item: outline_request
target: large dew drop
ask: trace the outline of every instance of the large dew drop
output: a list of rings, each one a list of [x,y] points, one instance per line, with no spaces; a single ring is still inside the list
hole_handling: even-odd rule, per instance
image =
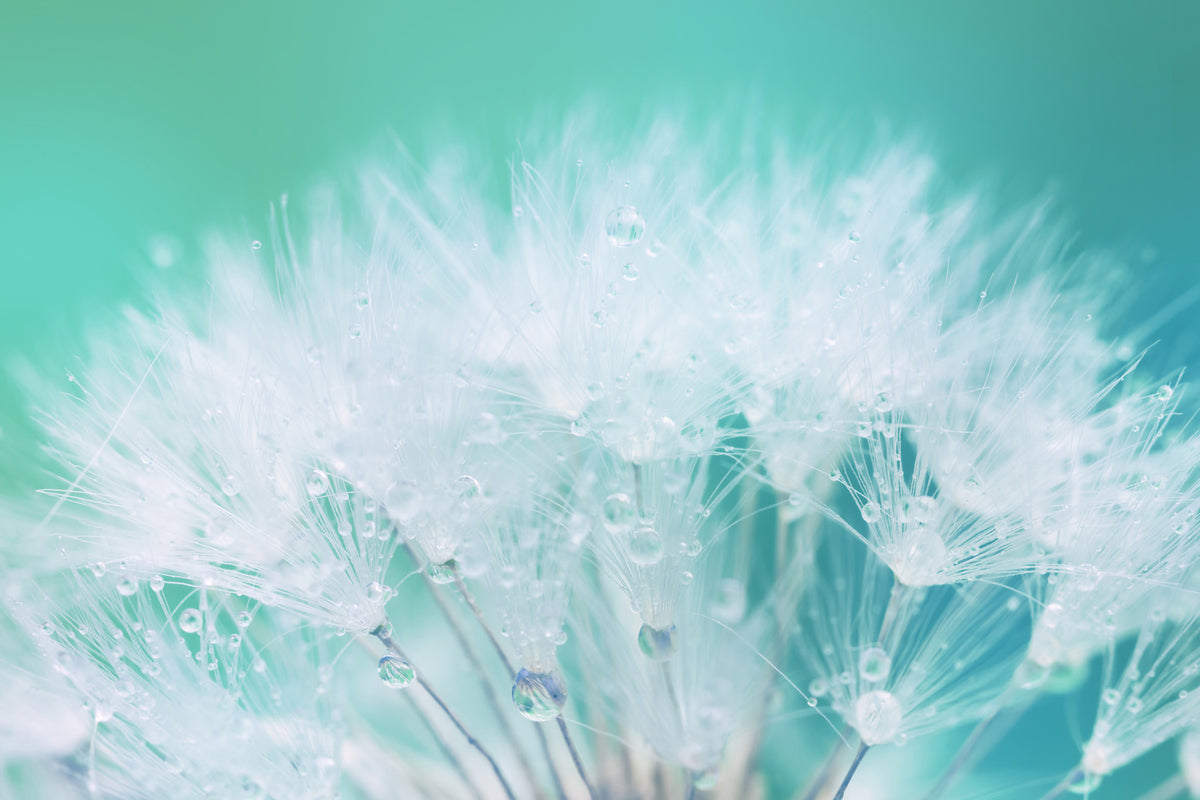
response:
[[[402,481],[394,484],[387,490],[385,498],[388,514],[396,521],[402,523],[410,522],[421,510],[423,498],[415,483],[408,481]]]
[[[178,617],[179,627],[183,632],[190,633],[195,633],[199,632],[202,622],[202,616],[199,610],[194,608],[185,609]]]
[[[660,662],[670,660],[678,650],[678,635],[676,626],[672,625],[662,628],[656,628],[643,623],[638,634],[638,641],[639,647],[645,656],[654,661]]]
[[[543,722],[557,717],[565,705],[567,697],[563,679],[555,672],[532,672],[522,667],[515,678],[512,690],[512,699],[519,712],[528,719],[537,722]]]
[[[628,550],[630,559],[634,564],[641,566],[651,566],[662,560],[664,547],[661,537],[653,527],[642,525],[634,529],[630,534]]]
[[[609,532],[618,533],[629,530],[634,520],[635,514],[633,504],[628,495],[620,493],[610,495],[603,503],[603,525]]]
[[[401,689],[406,688],[414,682],[416,677],[415,670],[407,660],[393,654],[387,654],[380,659],[378,667],[378,674],[383,683],[392,688]]]
[[[890,656],[880,647],[871,647],[861,652],[859,660],[859,673],[862,680],[868,682],[875,683],[885,680],[890,672],[891,666]]]
[[[605,232],[611,244],[620,247],[627,247],[637,244],[643,237],[645,230],[645,221],[633,206],[622,206],[609,213],[605,221]]]
[[[889,691],[877,690],[860,695],[855,705],[855,725],[865,745],[872,746],[889,742],[895,739],[899,732],[903,716],[899,701]]]

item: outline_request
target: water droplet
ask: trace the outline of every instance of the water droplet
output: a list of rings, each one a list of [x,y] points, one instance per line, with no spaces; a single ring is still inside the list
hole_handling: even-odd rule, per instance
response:
[[[355,294],[354,300],[356,308],[360,310],[367,308],[370,303],[370,295],[365,291],[360,291]]]
[[[560,714],[566,703],[567,695],[562,677],[554,672],[532,672],[522,667],[516,675],[512,689],[512,699],[518,710],[524,717],[536,722],[544,722],[555,718]]]
[[[400,689],[409,687],[415,681],[416,675],[413,665],[405,659],[393,654],[386,654],[380,660],[378,666],[378,674],[383,683],[391,688]]]
[[[860,696],[855,705],[855,725],[864,743],[870,746],[887,743],[895,739],[900,730],[903,717],[901,705],[894,695],[887,691],[875,690]]]
[[[628,549],[630,560],[640,566],[650,566],[662,560],[664,548],[661,537],[653,527],[646,525],[642,525],[635,528],[630,535]]]
[[[1105,705],[1114,706],[1119,702],[1121,695],[1117,689],[1113,688],[1108,688],[1103,691],[1102,698]]]
[[[116,588],[118,593],[123,596],[132,596],[137,592],[138,586],[138,579],[132,576],[123,576],[117,581]]]
[[[863,505],[860,512],[863,520],[869,524],[877,522],[882,517],[881,509],[878,503],[871,501]]]
[[[410,481],[401,481],[394,484],[386,491],[385,500],[387,511],[390,517],[400,523],[410,522],[420,512],[423,502],[423,498],[416,484]]]
[[[851,231],[848,235],[848,240],[853,243],[861,242],[861,236],[860,232],[856,231]]]
[[[160,575],[153,575],[149,581],[149,585],[152,590],[156,592],[162,591],[165,586],[165,579]]]
[[[638,267],[633,262],[625,263],[622,269],[622,277],[627,281],[636,281],[639,275]]]
[[[1161,402],[1166,402],[1170,400],[1173,394],[1173,388],[1168,385],[1161,385],[1155,394],[1155,399]]]
[[[262,250],[262,242],[256,239],[250,243],[250,250]]]
[[[230,474],[225,477],[222,482],[221,487],[222,492],[226,495],[232,497],[239,494],[242,486],[240,479],[235,475]]]
[[[387,591],[383,585],[378,582],[373,581],[367,585],[366,589],[367,599],[372,603],[380,603],[387,597]]]
[[[886,651],[878,647],[871,647],[861,652],[859,660],[859,675],[866,682],[876,683],[885,680],[889,675],[891,667],[891,660]]]
[[[198,609],[190,608],[183,611],[178,617],[179,628],[186,633],[198,633],[201,627],[202,617],[201,613]]]
[[[313,469],[306,478],[306,490],[310,497],[317,497],[325,493],[329,488],[330,483],[328,476],[324,471]]]
[[[454,487],[456,494],[459,503],[468,504],[478,499],[482,496],[482,489],[478,480],[472,476],[468,475],[462,475],[455,480]]]
[[[247,611],[243,611],[238,613],[235,619],[235,623],[239,628],[244,629],[250,625],[253,619],[252,615]]]
[[[603,309],[599,309],[592,313],[592,324],[594,327],[601,328],[607,324],[609,313]]]
[[[812,698],[820,698],[825,696],[829,691],[829,684],[827,680],[823,678],[815,678],[810,682],[808,690],[809,694]]]
[[[452,559],[442,563],[429,562],[426,566],[426,574],[431,581],[436,584],[446,584],[453,583],[455,579],[455,563]]]
[[[669,660],[678,651],[678,633],[675,625],[670,625],[663,628],[656,628],[644,623],[639,630],[637,639],[639,647],[645,656],[651,660],[660,662]]]
[[[610,533],[619,533],[629,530],[632,526],[635,516],[634,506],[629,496],[623,493],[614,493],[606,498],[603,505],[603,525]]]
[[[605,221],[605,232],[610,242],[614,245],[620,247],[626,247],[634,245],[642,239],[645,229],[645,221],[633,206],[622,206],[609,213]]]
[[[95,577],[102,577],[106,574],[107,570],[106,564],[103,562],[96,562],[91,565],[90,569]]]
[[[733,625],[741,621],[745,614],[746,606],[746,599],[745,588],[741,581],[733,578],[726,578],[717,582],[711,608],[712,616],[725,624]]]

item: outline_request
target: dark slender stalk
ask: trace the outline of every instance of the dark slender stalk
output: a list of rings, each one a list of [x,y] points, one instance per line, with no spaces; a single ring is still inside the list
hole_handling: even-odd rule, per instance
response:
[[[518,800],[498,764],[488,751],[468,730],[425,679],[420,671],[416,669],[416,681],[439,707],[452,723],[466,739],[469,745],[478,751],[488,762],[500,783],[509,800]],[[372,631],[372,635],[376,636],[388,650],[411,664],[412,663],[382,626]]]
[[[846,791],[870,746],[864,742],[860,747],[833,799],[834,800],[843,800]]]
[[[1054,800],[1065,794],[1073,784],[1084,777],[1084,772],[1081,767],[1077,767],[1072,770],[1053,788],[1045,795],[1043,796],[1042,800]]]
[[[527,756],[519,745],[519,738],[508,714],[505,714],[493,682],[487,679],[487,673],[476,649],[440,593],[430,581],[430,592],[442,613],[449,623],[452,631],[461,648],[467,657],[478,678],[489,706],[513,744],[519,764],[529,784],[537,790],[538,782]],[[564,796],[556,774],[554,779],[560,799]],[[538,790],[539,797],[544,795]]]
[[[493,648],[510,676],[510,680],[515,680],[516,672],[503,647],[493,633],[473,595],[469,590],[455,566],[453,572],[456,587],[472,612],[480,627],[485,633]],[[534,729],[547,764],[559,798],[565,798],[565,791],[559,773],[549,749],[548,741],[540,724],[535,724]],[[584,772],[580,761],[576,758],[575,762],[581,778],[591,794],[591,785]],[[573,745],[568,741],[568,746],[572,748],[572,754],[574,755]]]
[[[600,800],[587,776],[582,761],[570,735],[565,721],[560,714],[556,719],[560,731],[580,777],[585,786],[589,796],[593,800]]]
[[[809,785],[801,800],[816,800],[821,791],[830,781],[838,761],[838,757],[841,753],[845,734],[849,732],[849,727],[845,727],[832,747],[820,771],[816,777]]]
[[[457,771],[471,790],[472,796],[478,800],[484,800],[481,790],[470,778],[470,773],[458,758],[444,738],[421,709],[411,694],[406,692],[402,694],[422,721],[442,754]]]

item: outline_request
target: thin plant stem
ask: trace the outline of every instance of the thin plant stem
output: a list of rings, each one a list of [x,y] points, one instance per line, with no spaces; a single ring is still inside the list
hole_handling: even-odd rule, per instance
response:
[[[509,800],[518,800],[498,764],[490,753],[469,731],[457,716],[452,712],[439,695],[424,678],[420,671],[416,669],[416,681],[438,706],[452,723],[466,739],[469,745],[475,749],[487,760]],[[411,664],[412,663],[382,626],[371,632],[384,644],[388,650]]]
[[[405,692],[404,697],[422,721],[432,737],[440,752],[458,772],[470,789],[473,797],[477,800],[484,800],[481,790],[470,778],[470,773],[465,767],[441,734],[428,718],[411,694]]]
[[[833,800],[843,800],[846,791],[870,746],[864,742],[859,749],[836,793]]]
[[[1058,784],[1043,796],[1041,800],[1054,800],[1067,792],[1071,786],[1085,775],[1081,767],[1076,767],[1069,772]]]
[[[800,800],[815,800],[826,785],[831,782],[831,778],[842,750],[842,746],[845,735],[850,730],[847,726],[839,735],[838,740],[834,742],[828,755],[825,759],[822,768],[811,782]]]
[[[1141,796],[1138,800],[1169,800],[1187,792],[1188,786],[1186,780],[1183,775],[1175,775],[1157,786]]]
[[[477,651],[459,622],[434,584],[427,579],[430,592],[443,615],[447,620],[455,637],[475,672],[489,706],[513,744],[520,767],[530,785],[534,787],[540,797],[544,795],[537,789],[538,785],[532,766],[523,750],[519,745],[520,740],[510,718],[504,712],[493,681],[489,680],[485,669]],[[559,798],[564,796],[557,774],[553,774]],[[551,773],[555,772],[551,763]]]
[[[493,633],[473,595],[466,586],[456,566],[452,570],[456,587],[473,614],[480,627],[484,632],[507,672],[511,680],[515,680],[516,672],[503,647]],[[560,797],[565,797],[565,791],[555,762],[549,749],[549,745],[541,725],[537,724],[534,728],[539,744],[552,776],[556,791]],[[575,758],[576,767],[583,782],[591,794],[591,785],[578,758]],[[575,755],[573,744],[567,741],[573,756]]]
[[[555,718],[559,729],[580,777],[585,786],[589,796],[593,800],[598,800],[598,796],[586,775],[582,761],[578,752],[569,733],[565,720],[560,715]]]

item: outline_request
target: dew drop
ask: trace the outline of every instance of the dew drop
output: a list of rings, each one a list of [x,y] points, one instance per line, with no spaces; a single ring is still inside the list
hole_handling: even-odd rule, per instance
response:
[[[623,265],[622,272],[622,277],[627,281],[632,282],[637,280],[639,273],[637,266],[631,262]]]
[[[117,581],[116,588],[118,593],[123,596],[132,596],[137,592],[138,586],[138,579],[132,576],[124,576]]]
[[[455,579],[455,563],[452,559],[442,563],[429,562],[426,566],[426,574],[430,581],[436,584],[446,584],[453,583]]]
[[[869,524],[877,522],[882,517],[881,509],[878,503],[871,501],[863,505],[860,512],[863,520]]]
[[[183,611],[179,616],[178,621],[180,629],[187,633],[198,633],[201,627],[202,617],[201,613],[198,609],[190,608]]]
[[[635,528],[631,533],[629,538],[628,549],[630,560],[635,564],[641,566],[651,566],[662,560],[664,548],[661,537],[653,527],[646,525],[642,525]]]
[[[221,489],[224,494],[231,497],[238,495],[240,493],[242,484],[239,478],[235,475],[230,474],[224,478],[221,485]]]
[[[903,717],[901,705],[892,693],[881,690],[875,690],[860,696],[855,705],[855,725],[865,745],[872,746],[889,742],[895,739],[899,732]]]
[[[155,575],[150,578],[149,583],[150,588],[155,592],[159,592],[163,590],[165,586],[165,579],[160,575]]]
[[[891,659],[886,651],[878,647],[871,647],[861,652],[859,660],[859,675],[866,682],[875,683],[883,681],[888,677],[891,667]]]
[[[1161,402],[1166,402],[1170,400],[1173,395],[1173,388],[1168,385],[1161,385],[1155,394],[1155,399]]]
[[[394,484],[386,491],[385,498],[388,514],[396,521],[402,523],[410,522],[420,512],[423,502],[423,498],[416,484],[410,481],[401,481]]]
[[[310,497],[317,497],[324,494],[328,490],[330,485],[328,476],[324,471],[314,469],[308,475],[306,479],[306,490]]]
[[[616,493],[607,497],[603,505],[603,525],[610,533],[619,533],[629,530],[632,526],[635,516],[634,506],[629,496],[623,493]]]
[[[405,659],[393,654],[386,654],[380,660],[378,666],[378,674],[383,683],[390,688],[401,689],[409,687],[415,681],[416,675],[413,665]]]
[[[259,251],[262,247],[262,242],[258,240],[253,240],[250,245],[250,246],[253,251]]]
[[[825,696],[829,691],[829,682],[823,678],[814,678],[810,683],[808,689],[809,695],[813,698],[820,698]]]
[[[656,628],[644,623],[640,628],[637,639],[639,647],[645,656],[653,661],[660,662],[670,660],[678,650],[678,635],[676,626],[672,624],[663,628]]]
[[[745,588],[741,581],[733,578],[726,578],[718,581],[715,587],[715,594],[711,606],[711,612],[713,617],[726,624],[732,625],[741,621],[745,614],[746,606],[746,597]]]
[[[861,241],[861,234],[857,231],[851,231],[848,235],[848,240],[853,243],[857,243]]]
[[[384,600],[387,594],[385,587],[378,582],[374,581],[368,584],[366,588],[367,599],[372,603],[378,604]]]
[[[522,668],[516,675],[512,689],[512,699],[519,712],[528,719],[537,722],[544,722],[555,718],[560,714],[566,703],[567,695],[562,677],[554,672],[535,672]]]
[[[605,232],[610,242],[614,245],[620,247],[627,247],[637,244],[643,237],[645,230],[645,221],[633,206],[622,206],[609,213],[605,221]]]
[[[370,295],[365,291],[360,291],[355,294],[355,307],[360,310],[367,308],[370,303]]]

